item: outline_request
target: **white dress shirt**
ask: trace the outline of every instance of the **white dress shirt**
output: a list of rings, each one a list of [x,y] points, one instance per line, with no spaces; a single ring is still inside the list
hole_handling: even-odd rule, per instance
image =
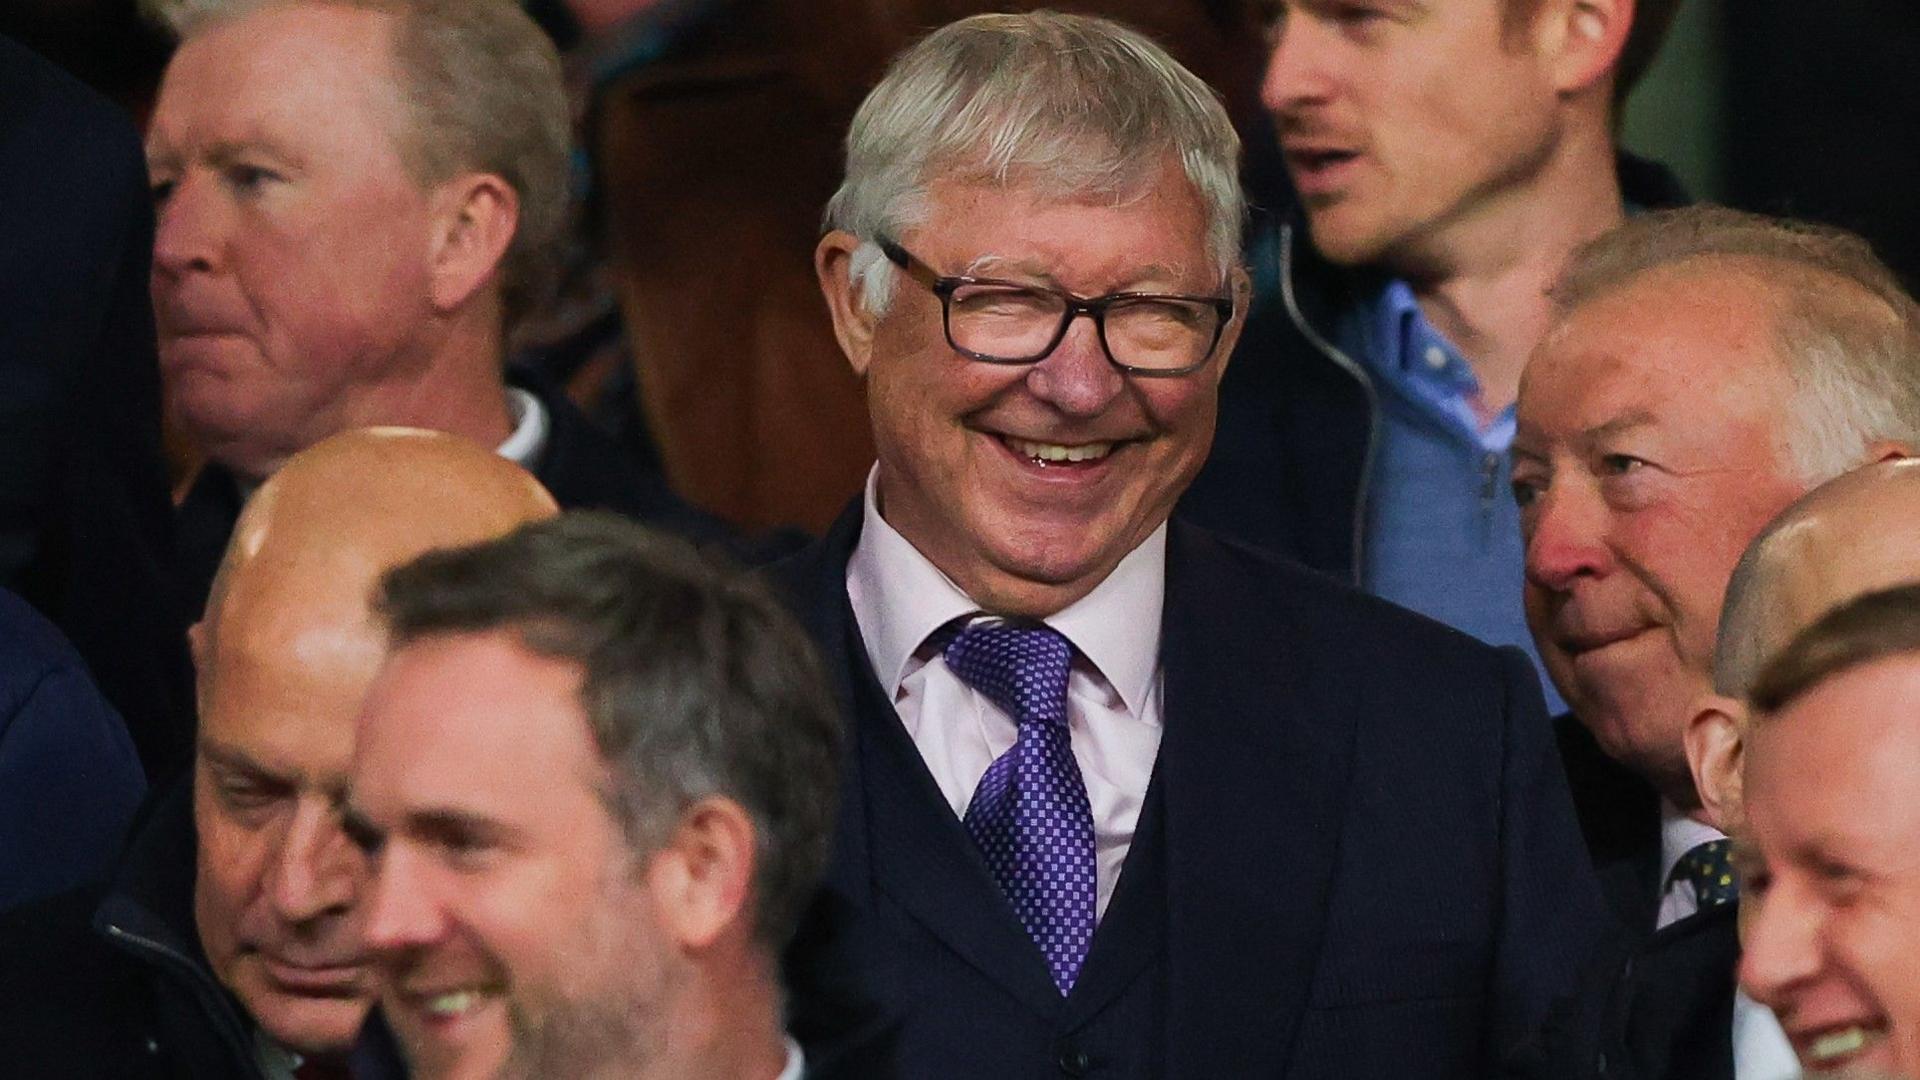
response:
[[[785,1066],[775,1080],[801,1080],[804,1073],[804,1056],[800,1046],[790,1037],[786,1039],[787,1057]]]
[[[550,434],[551,420],[547,410],[532,393],[516,387],[507,387],[510,416],[516,426],[508,438],[496,450],[497,454],[529,470],[534,468],[545,448]]]
[[[1159,647],[1165,579],[1166,525],[1161,525],[1087,596],[1044,620],[1075,646],[1068,687],[1067,719],[1072,748],[1090,799],[1096,844],[1097,916],[1103,916],[1132,840],[1162,734]],[[866,485],[864,527],[847,569],[848,593],[868,656],[903,725],[955,815],[962,818],[987,767],[1016,743],[1017,725],[1007,713],[956,677],[926,641],[937,628],[982,608],[885,521],[877,508],[874,472]]]
[[[1797,1058],[1772,1010],[1751,999],[1743,990],[1736,990],[1731,1033],[1735,1080],[1793,1080],[1801,1075]],[[1722,832],[1687,816],[1662,799],[1662,882],[1668,882],[1678,861],[1699,844],[1725,838]],[[1656,924],[1661,928],[1697,912],[1697,899],[1689,882],[1672,881],[1663,895]]]

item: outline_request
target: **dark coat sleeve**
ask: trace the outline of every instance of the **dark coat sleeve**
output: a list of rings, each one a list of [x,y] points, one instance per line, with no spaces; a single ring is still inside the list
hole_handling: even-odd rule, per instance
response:
[[[45,621],[18,599],[0,592],[0,910],[104,878],[145,789],[141,766],[121,719],[94,686],[80,660]]]
[[[0,302],[0,470],[0,585],[12,587],[55,622],[78,650],[106,697],[124,715],[146,768],[155,775],[183,761],[191,740],[191,678],[181,611],[173,588],[174,552],[159,429],[160,388],[148,278],[154,230],[143,156],[130,120],[41,58],[0,38]]]

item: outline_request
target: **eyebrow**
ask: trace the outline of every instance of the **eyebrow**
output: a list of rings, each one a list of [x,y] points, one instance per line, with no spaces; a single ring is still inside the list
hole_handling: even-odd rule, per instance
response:
[[[1051,287],[1066,291],[1054,273],[1032,259],[1020,259],[992,254],[984,254],[972,260],[960,276],[979,276],[1010,273],[1031,277]],[[1117,291],[1137,291],[1137,283],[1151,281],[1177,282],[1183,275],[1171,266],[1155,263],[1140,268],[1128,279],[1135,284]]]
[[[343,806],[341,816],[341,829],[350,841],[364,854],[376,853],[386,840],[387,832],[376,825],[361,811],[349,801]]]
[[[1656,418],[1649,410],[1638,409],[1601,424],[1578,431],[1569,441],[1577,445],[1585,446],[1627,433],[1632,430],[1653,424]],[[1542,452],[1530,449],[1526,444],[1539,438],[1537,430],[1528,425],[1518,425],[1511,452],[1517,458],[1540,460],[1545,456]]]
[[[242,139],[223,139],[206,146],[196,156],[217,168],[231,164],[246,156],[260,154],[274,159],[274,164],[283,167],[299,167],[302,159],[271,139],[256,136]],[[156,132],[150,136],[146,148],[147,165],[149,169],[179,168],[184,155],[172,143]]]
[[[199,742],[199,753],[213,766],[224,771],[246,773],[289,783],[298,782],[298,773],[275,769],[237,748],[204,738]]]

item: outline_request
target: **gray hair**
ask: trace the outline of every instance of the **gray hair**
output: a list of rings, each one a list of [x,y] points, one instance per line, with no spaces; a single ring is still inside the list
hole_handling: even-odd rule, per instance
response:
[[[1864,239],[1839,229],[1704,205],[1639,215],[1578,250],[1552,293],[1559,317],[1654,270],[1700,259],[1727,259],[1773,291],[1776,347],[1795,389],[1788,465],[1804,483],[1818,484],[1862,463],[1870,443],[1886,438],[1920,446],[1920,308]]]
[[[519,223],[500,267],[502,305],[509,324],[540,304],[551,285],[555,243],[567,225],[571,177],[571,126],[559,57],[550,39],[514,0],[140,0],[145,14],[184,40],[209,26],[282,5],[337,6],[385,13],[398,19],[394,42],[395,87],[408,122],[400,140],[403,159],[422,186],[436,184],[468,170],[496,174],[514,189],[519,201]]]
[[[683,543],[608,514],[573,513],[524,527],[497,540],[429,553],[385,576],[376,605],[396,650],[423,638],[510,630],[533,652],[577,664],[583,673],[578,698],[602,760],[615,779],[604,798],[638,858],[657,852],[687,809],[702,799],[720,797],[740,805],[753,821],[757,849],[752,899],[756,939],[775,950],[791,935],[824,869],[834,816],[841,725],[819,664],[799,626],[756,582],[720,571]]]
[[[854,116],[846,144],[846,175],[825,210],[826,227],[845,230],[867,241],[856,251],[849,268],[869,311],[885,311],[894,279],[876,238],[895,235],[924,218],[926,187],[940,177],[1033,187],[1049,195],[1126,198],[1142,191],[1169,156],[1178,160],[1206,213],[1208,250],[1223,281],[1237,261],[1246,207],[1239,181],[1240,141],[1216,93],[1147,37],[1108,19],[1048,11],[973,16],[940,28],[897,57]]]

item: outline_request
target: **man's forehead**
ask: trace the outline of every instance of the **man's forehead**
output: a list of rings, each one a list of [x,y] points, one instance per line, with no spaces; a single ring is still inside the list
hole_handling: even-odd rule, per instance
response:
[[[346,109],[396,115],[400,104],[393,50],[393,17],[383,12],[340,5],[295,2],[275,5],[229,19],[219,19],[190,34],[178,47],[163,79],[149,130],[149,154],[275,144],[286,153],[299,149],[301,132],[336,121]]]

